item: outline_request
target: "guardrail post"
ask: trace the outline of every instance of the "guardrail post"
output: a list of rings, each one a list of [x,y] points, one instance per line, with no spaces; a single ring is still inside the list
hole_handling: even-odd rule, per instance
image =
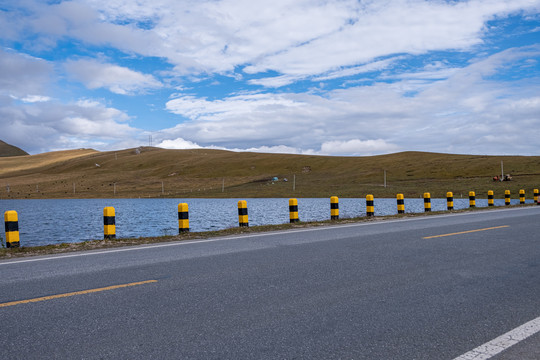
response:
[[[475,197],[475,193],[474,191],[470,191],[469,194],[469,202],[470,208],[474,208],[476,206]]]
[[[9,210],[4,213],[5,226],[6,246],[8,248],[16,247],[20,247],[20,239],[18,221],[18,216],[17,212],[13,210]]]
[[[402,194],[397,194],[396,199],[397,197],[397,210],[398,214],[402,214],[405,213],[404,195]]]
[[[494,192],[491,190],[489,190],[488,193],[488,206],[494,206]]]
[[[510,197],[510,190],[505,190],[505,205],[510,205],[511,200]]]
[[[290,223],[294,223],[299,222],[298,209],[298,202],[296,198],[293,198],[289,199],[289,207],[290,219]]]
[[[423,194],[424,199],[424,208],[425,212],[430,212],[431,210],[431,197],[430,193],[427,192]]]
[[[189,232],[190,231],[189,224],[189,208],[187,203],[182,203],[178,204],[178,217],[179,233],[185,232]]]
[[[241,200],[239,201],[238,202],[238,208],[239,226],[242,227],[249,227],[248,214],[247,203],[245,200]]]
[[[104,227],[104,239],[112,239],[116,238],[115,214],[115,208],[113,207],[105,207],[103,211]]]
[[[519,190],[520,205],[521,204],[525,204],[525,191],[526,190],[523,189]]]
[[[454,209],[453,193],[451,192],[447,192],[447,210],[449,210],[449,211]]]
[[[331,220],[338,220],[339,218],[339,198],[336,196],[332,196],[330,199],[331,216]]]
[[[536,203],[538,203],[539,189],[534,189],[533,192],[533,201]]]
[[[366,215],[369,216],[374,216],[374,196],[372,195],[367,195],[366,198]]]

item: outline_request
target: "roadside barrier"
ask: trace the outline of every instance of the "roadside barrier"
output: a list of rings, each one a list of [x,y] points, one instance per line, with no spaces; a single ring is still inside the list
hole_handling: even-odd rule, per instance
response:
[[[182,203],[178,204],[178,217],[179,233],[185,232],[189,232],[190,231],[189,224],[189,208],[187,203]]]
[[[330,198],[331,220],[338,220],[339,218],[339,199],[337,196],[333,196]]]
[[[115,208],[113,207],[105,207],[103,211],[104,227],[104,239],[112,239],[116,238],[115,214]]]
[[[372,195],[367,195],[366,198],[366,215],[369,216],[374,216],[374,196]]]
[[[453,193],[451,192],[447,192],[447,210],[449,210],[449,211],[454,209],[454,204]]]
[[[402,214],[405,213],[404,195],[402,194],[397,194],[397,208],[398,214]]]
[[[4,213],[5,226],[6,246],[8,248],[16,247],[20,247],[20,241],[18,221],[18,216],[17,212],[13,210],[9,210]]]
[[[293,198],[289,199],[289,207],[290,219],[290,223],[294,223],[299,222],[298,209],[298,202],[296,198]]]
[[[241,200],[239,201],[238,202],[238,208],[239,226],[242,227],[249,227],[248,214],[247,203],[245,200]]]
[[[4,212],[6,243],[6,248],[20,247],[20,237],[17,211],[12,210]],[[105,207],[103,211],[104,239],[112,239],[116,238],[116,232],[115,207]],[[189,208],[187,203],[180,203],[178,206],[178,223],[179,233],[190,232],[189,219]],[[244,199],[238,202],[239,227],[249,227],[247,203]],[[299,222],[298,209],[298,200],[292,197],[289,201],[290,223]],[[339,198],[333,195],[330,199],[331,219],[335,220],[339,219]],[[374,196],[370,194],[366,196],[366,216],[370,217],[375,215],[374,206]],[[398,215],[405,213],[405,199],[403,194],[396,194]],[[427,192],[423,194],[424,206],[424,212],[431,212],[431,194]],[[454,210],[454,198],[452,192],[447,192],[447,210]],[[469,191],[469,207],[474,208],[476,205],[476,197],[474,191]],[[487,193],[488,197],[488,206],[494,206],[494,191],[490,189]],[[510,205],[511,199],[511,190],[505,190],[505,205]],[[520,204],[525,204],[525,189],[520,189],[519,194]],[[540,205],[539,190],[534,188],[534,202]]]
[[[475,197],[475,193],[474,191],[470,191],[469,194],[469,206],[470,208],[474,208],[476,205]]]
[[[423,198],[424,196],[424,211],[426,212],[430,212],[431,210],[431,197],[430,193],[424,193]]]

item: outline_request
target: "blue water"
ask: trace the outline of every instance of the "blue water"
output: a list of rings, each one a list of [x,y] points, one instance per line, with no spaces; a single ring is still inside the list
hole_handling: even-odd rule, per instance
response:
[[[14,210],[18,212],[21,246],[30,246],[54,244],[68,242],[78,242],[103,238],[103,207],[114,206],[116,213],[116,233],[118,238],[173,235],[178,233],[178,204],[186,202],[189,206],[190,229],[194,232],[225,229],[238,226],[237,199],[51,199],[49,200],[0,200],[0,210],[2,214],[8,210]],[[247,199],[250,226],[289,223],[288,199],[283,198],[269,199]],[[298,198],[299,215],[300,221],[317,221],[330,219],[330,198]],[[348,218],[366,215],[366,199],[341,198],[339,202],[340,218]],[[396,199],[382,199],[375,198],[375,215],[392,215],[397,213]],[[424,211],[423,199],[405,199],[406,213],[418,213]],[[446,211],[446,199],[431,199],[432,211]],[[454,199],[454,209],[468,208],[469,204],[468,199]],[[476,207],[487,207],[487,199],[476,199]],[[504,206],[504,199],[495,199],[495,206]],[[518,204],[519,200],[513,199],[511,204]]]

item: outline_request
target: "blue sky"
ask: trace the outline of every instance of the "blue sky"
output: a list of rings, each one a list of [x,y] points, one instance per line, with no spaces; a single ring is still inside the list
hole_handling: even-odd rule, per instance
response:
[[[152,1],[98,0],[53,1],[0,0],[0,139],[33,153],[80,148],[111,150],[148,145],[150,135],[154,145],[166,148],[207,148],[249,151],[328,155],[372,155],[412,150],[451,153],[540,155],[540,0],[472,0],[468,1],[376,0],[271,0],[156,0]]]

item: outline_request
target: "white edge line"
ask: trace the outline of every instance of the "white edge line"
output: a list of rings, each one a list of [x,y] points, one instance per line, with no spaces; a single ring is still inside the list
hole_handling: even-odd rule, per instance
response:
[[[43,257],[39,257],[28,259],[20,259],[9,261],[0,261],[0,266],[5,265],[52,260],[76,257],[88,256],[149,249],[174,246],[179,246],[230,240],[269,236],[273,236],[280,233],[298,233],[314,231],[323,231],[332,230],[336,228],[358,227],[385,224],[398,222],[417,221],[433,219],[444,217],[465,216],[487,214],[484,212],[479,212],[475,213],[458,213],[416,217],[403,219],[385,220],[376,221],[370,222],[364,222],[351,224],[331,225],[294,230],[289,230],[273,231],[256,234],[248,234],[237,236],[221,237],[215,238],[173,242],[161,244],[157,244],[138,246],[135,245],[127,247],[110,249],[98,251],[79,252],[74,254],[60,254],[56,256]],[[498,209],[490,210],[494,212],[509,211],[531,209],[536,209],[534,206],[528,208]]]
[[[453,360],[484,360],[489,359],[494,356],[516,344],[537,333],[540,332],[540,317],[539,317],[526,323],[492,340],[458,357]]]

